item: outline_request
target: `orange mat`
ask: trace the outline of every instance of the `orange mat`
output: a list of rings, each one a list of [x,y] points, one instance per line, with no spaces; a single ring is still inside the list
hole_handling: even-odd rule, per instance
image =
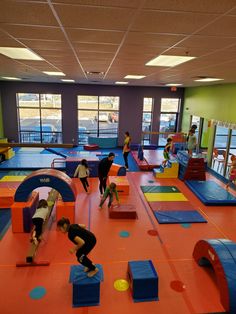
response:
[[[11,207],[12,203],[13,205],[14,199],[15,189],[7,188],[0,188],[0,196],[1,194],[0,201],[0,208],[7,208]]]

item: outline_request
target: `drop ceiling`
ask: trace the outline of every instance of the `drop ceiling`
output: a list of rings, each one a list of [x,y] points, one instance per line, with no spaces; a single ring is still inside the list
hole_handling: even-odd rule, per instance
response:
[[[123,78],[127,75],[144,75],[144,79],[136,80],[128,80],[129,85],[148,86],[160,86],[170,83],[180,83],[184,86],[198,86],[204,84],[193,80],[198,77],[212,77],[224,79],[223,83],[231,83],[236,82],[236,0],[99,0],[33,0],[29,1],[13,0],[0,0],[0,47],[17,47],[28,48],[44,59],[40,61],[14,60],[0,54],[0,81],[4,77],[19,77],[25,81],[44,82],[61,82],[61,78],[44,74],[44,71],[57,71],[65,73],[64,79],[73,79],[77,83],[98,84],[113,84],[117,81],[127,81]],[[146,63],[161,54],[167,55],[192,56],[197,58],[175,67],[163,67],[145,66]]]

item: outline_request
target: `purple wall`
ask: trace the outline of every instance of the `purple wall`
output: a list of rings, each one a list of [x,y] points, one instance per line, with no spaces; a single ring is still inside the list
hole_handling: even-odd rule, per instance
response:
[[[69,84],[37,83],[13,82],[0,82],[0,90],[2,98],[3,123],[4,129],[4,136],[11,140],[18,142],[18,129],[16,103],[16,93],[57,93],[62,95],[62,122],[63,142],[66,143],[77,142],[78,135],[77,134],[78,127],[77,123],[77,95],[117,96],[120,97],[119,135],[118,144],[122,145],[125,131],[129,131],[131,135],[133,143],[140,143],[141,139],[143,100],[144,97],[153,97],[154,99],[153,131],[159,131],[159,119],[161,97],[172,98],[183,98],[184,88],[178,88],[176,92],[171,92],[170,88],[162,87],[140,87],[126,86],[92,85]],[[153,143],[156,143],[156,137],[152,138]]]

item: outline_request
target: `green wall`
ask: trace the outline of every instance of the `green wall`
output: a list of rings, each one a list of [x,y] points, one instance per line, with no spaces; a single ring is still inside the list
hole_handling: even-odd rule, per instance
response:
[[[190,116],[193,115],[201,117],[205,120],[210,120],[212,119],[232,123],[236,123],[236,84],[224,84],[226,85],[203,86],[201,87],[185,88],[184,103],[182,123],[182,132],[188,132],[190,124]],[[206,126],[205,126],[203,135],[204,137],[201,144],[204,147],[208,147],[208,160],[210,160],[211,155],[213,147],[214,135],[214,127],[210,125],[207,130]]]
[[[1,98],[1,94],[0,97],[0,138],[4,137],[3,136],[3,126],[2,111],[2,107]]]
[[[183,131],[187,131],[189,127],[190,115],[193,115],[205,118],[210,120],[213,119],[232,123],[236,123],[236,84],[226,84],[224,85],[219,85],[199,87],[190,88],[186,88],[185,92],[184,103],[182,126]]]

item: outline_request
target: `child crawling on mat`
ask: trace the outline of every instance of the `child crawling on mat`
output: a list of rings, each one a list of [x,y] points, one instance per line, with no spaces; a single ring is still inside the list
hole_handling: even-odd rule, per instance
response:
[[[49,213],[49,210],[47,201],[45,199],[41,199],[38,204],[38,206],[32,218],[32,220],[34,227],[33,229],[31,242],[34,242],[36,246],[41,240],[42,231],[43,225]]]
[[[106,188],[100,203],[99,208],[103,208],[102,207],[107,198],[109,197],[108,208],[110,208],[113,202],[114,197],[114,193],[116,198],[118,204],[119,204],[119,200],[118,193],[116,188],[116,184],[112,182],[107,188],[106,186]]]
[[[87,256],[94,247],[96,243],[96,238],[94,234],[85,228],[85,225],[79,224],[71,224],[68,218],[63,217],[57,222],[57,226],[62,233],[67,233],[69,240],[73,242],[76,245],[68,251],[72,254],[76,254],[78,262],[84,266],[85,266],[84,270],[87,274],[88,277],[93,277],[99,270]]]
[[[232,163],[229,174],[229,180],[226,186],[226,190],[228,190],[229,187],[231,182],[234,183],[236,180],[236,160],[235,158],[232,162]]]

